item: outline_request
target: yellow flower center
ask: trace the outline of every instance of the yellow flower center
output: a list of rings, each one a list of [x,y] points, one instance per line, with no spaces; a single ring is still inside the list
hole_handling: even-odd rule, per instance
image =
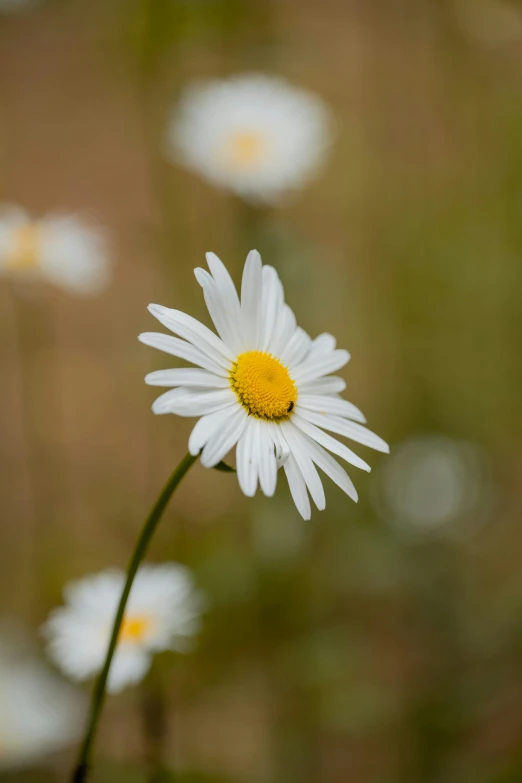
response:
[[[136,643],[142,641],[150,630],[151,630],[152,624],[151,618],[143,615],[136,615],[129,617],[124,617],[119,634],[119,641],[124,643],[127,642]]]
[[[243,406],[249,414],[263,419],[278,420],[287,418],[291,412],[297,399],[297,391],[295,383],[291,378],[287,369],[276,357],[261,351],[250,351],[240,355],[235,363],[230,376],[231,385]]]
[[[226,157],[229,164],[235,168],[246,168],[251,167],[260,162],[264,155],[266,150],[266,142],[262,135],[255,131],[240,131],[231,136],[227,141],[226,150]]]
[[[21,225],[14,230],[9,248],[7,251],[6,263],[8,269],[18,270],[38,267],[39,245],[39,224],[35,222]]]

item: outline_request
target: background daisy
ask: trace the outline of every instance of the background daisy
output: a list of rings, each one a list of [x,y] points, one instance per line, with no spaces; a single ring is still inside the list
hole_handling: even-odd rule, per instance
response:
[[[233,191],[249,201],[276,202],[285,191],[302,187],[316,172],[323,163],[332,138],[332,120],[329,110],[318,96],[293,86],[282,79],[256,74],[247,74],[226,79],[197,84],[187,88],[171,118],[168,129],[168,151],[173,160],[194,170],[216,185]]]
[[[186,651],[190,645],[190,639],[199,629],[203,604],[202,595],[195,590],[190,572],[184,567],[174,563],[158,565],[144,565],[140,567],[132,588],[108,680],[108,690],[114,692],[141,680],[149,670],[153,653],[165,650]],[[112,626],[124,585],[125,573],[117,569],[105,571],[68,584],[64,590],[65,606],[54,610],[43,627],[49,655],[59,668],[70,678],[81,681],[93,677],[101,668],[105,659]]]
[[[149,311],[179,338],[155,333],[143,333],[139,339],[146,344],[195,364],[201,369],[160,370],[147,375],[146,382],[152,385],[174,387],[154,401],[153,412],[200,417],[189,439],[189,452],[194,455],[200,452],[202,465],[214,468],[237,443],[236,461],[239,484],[246,495],[253,497],[259,484],[265,495],[270,496],[275,492],[278,468],[283,465],[296,507],[306,520],[312,515],[308,492],[319,509],[325,509],[325,493],[316,465],[356,502],[357,493],[350,478],[329,452],[364,470],[371,470],[366,462],[328,433],[333,432],[380,451],[389,452],[388,446],[382,439],[364,427],[365,418],[358,408],[338,396],[346,385],[343,379],[329,374],[345,366],[350,357],[348,351],[337,349],[334,337],[325,333],[313,340],[297,324],[292,310],[285,304],[282,284],[274,268],[262,265],[259,253],[253,250],[247,258],[243,273],[240,301],[232,279],[220,259],[214,253],[206,253],[210,272],[197,268],[195,273],[219,337],[198,321],[182,312],[151,304]]]
[[[25,650],[14,648],[11,639],[7,646],[0,646],[0,771],[25,766],[73,742],[78,738],[83,727],[83,696],[47,669],[47,667],[32,657],[28,657]]]
[[[450,536],[458,537],[475,533],[490,511],[493,498],[491,480],[484,455],[475,444],[439,435],[418,435],[398,445],[388,463],[383,465],[376,488],[375,498],[379,511],[385,520],[401,533],[409,537]]]
[[[24,209],[11,205],[1,205],[0,210],[0,274],[16,278],[43,279],[78,295],[90,295],[98,293],[107,286],[109,279],[109,267],[107,243],[101,232],[74,215],[49,215],[32,219]]]

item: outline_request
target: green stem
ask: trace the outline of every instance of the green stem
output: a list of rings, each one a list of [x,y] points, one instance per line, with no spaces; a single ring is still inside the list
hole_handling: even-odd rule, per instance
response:
[[[104,665],[93,691],[89,716],[85,736],[72,778],[72,783],[83,783],[88,779],[90,757],[98,723],[100,718],[105,697],[107,681],[112,660],[117,644],[127,602],[135,576],[148,548],[152,537],[173,493],[182,479],[198,457],[187,454],[178,465],[167,482],[146,520],[129,563],[126,580],[115,619]]]

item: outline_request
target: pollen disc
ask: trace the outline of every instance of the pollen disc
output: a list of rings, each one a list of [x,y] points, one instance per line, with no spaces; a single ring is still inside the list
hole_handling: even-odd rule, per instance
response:
[[[291,378],[287,368],[276,357],[261,351],[249,351],[239,356],[230,376],[231,385],[243,406],[250,414],[259,418],[274,420],[280,420],[288,417],[295,405],[297,398],[297,391],[295,383]]]

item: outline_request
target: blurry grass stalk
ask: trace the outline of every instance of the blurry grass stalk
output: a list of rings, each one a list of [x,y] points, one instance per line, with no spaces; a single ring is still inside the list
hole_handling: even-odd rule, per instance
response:
[[[187,454],[178,465],[165,485],[147,518],[137,542],[128,567],[126,580],[116,615],[104,665],[93,690],[90,712],[84,739],[72,778],[73,783],[82,783],[87,780],[90,767],[90,758],[98,724],[101,714],[105,697],[107,681],[112,660],[115,652],[128,598],[138,569],[146,553],[152,537],[172,495],[183,478],[198,457]]]
[[[60,473],[69,485],[69,473],[65,465],[58,465],[55,450],[50,450],[48,438],[42,432],[41,420],[43,415],[51,419],[55,433],[61,424],[57,406],[59,382],[56,364],[56,346],[49,295],[45,289],[29,290],[15,281],[12,287],[13,312],[19,368],[21,403],[21,416],[27,472],[28,497],[32,528],[31,535],[25,534],[24,546],[27,557],[27,567],[30,577],[21,580],[20,593],[24,591],[26,585],[31,583],[29,601],[33,610],[33,597],[39,594],[39,586],[42,582],[46,545],[53,522],[54,513],[49,514],[48,509],[56,506],[55,482],[50,478]],[[51,464],[56,470],[48,470]]]
[[[168,729],[168,710],[163,685],[157,669],[153,668],[143,689],[140,704],[141,710],[142,726],[146,759],[148,769],[147,776],[148,783],[160,783],[167,780],[173,781],[173,774],[164,765],[164,752]]]

